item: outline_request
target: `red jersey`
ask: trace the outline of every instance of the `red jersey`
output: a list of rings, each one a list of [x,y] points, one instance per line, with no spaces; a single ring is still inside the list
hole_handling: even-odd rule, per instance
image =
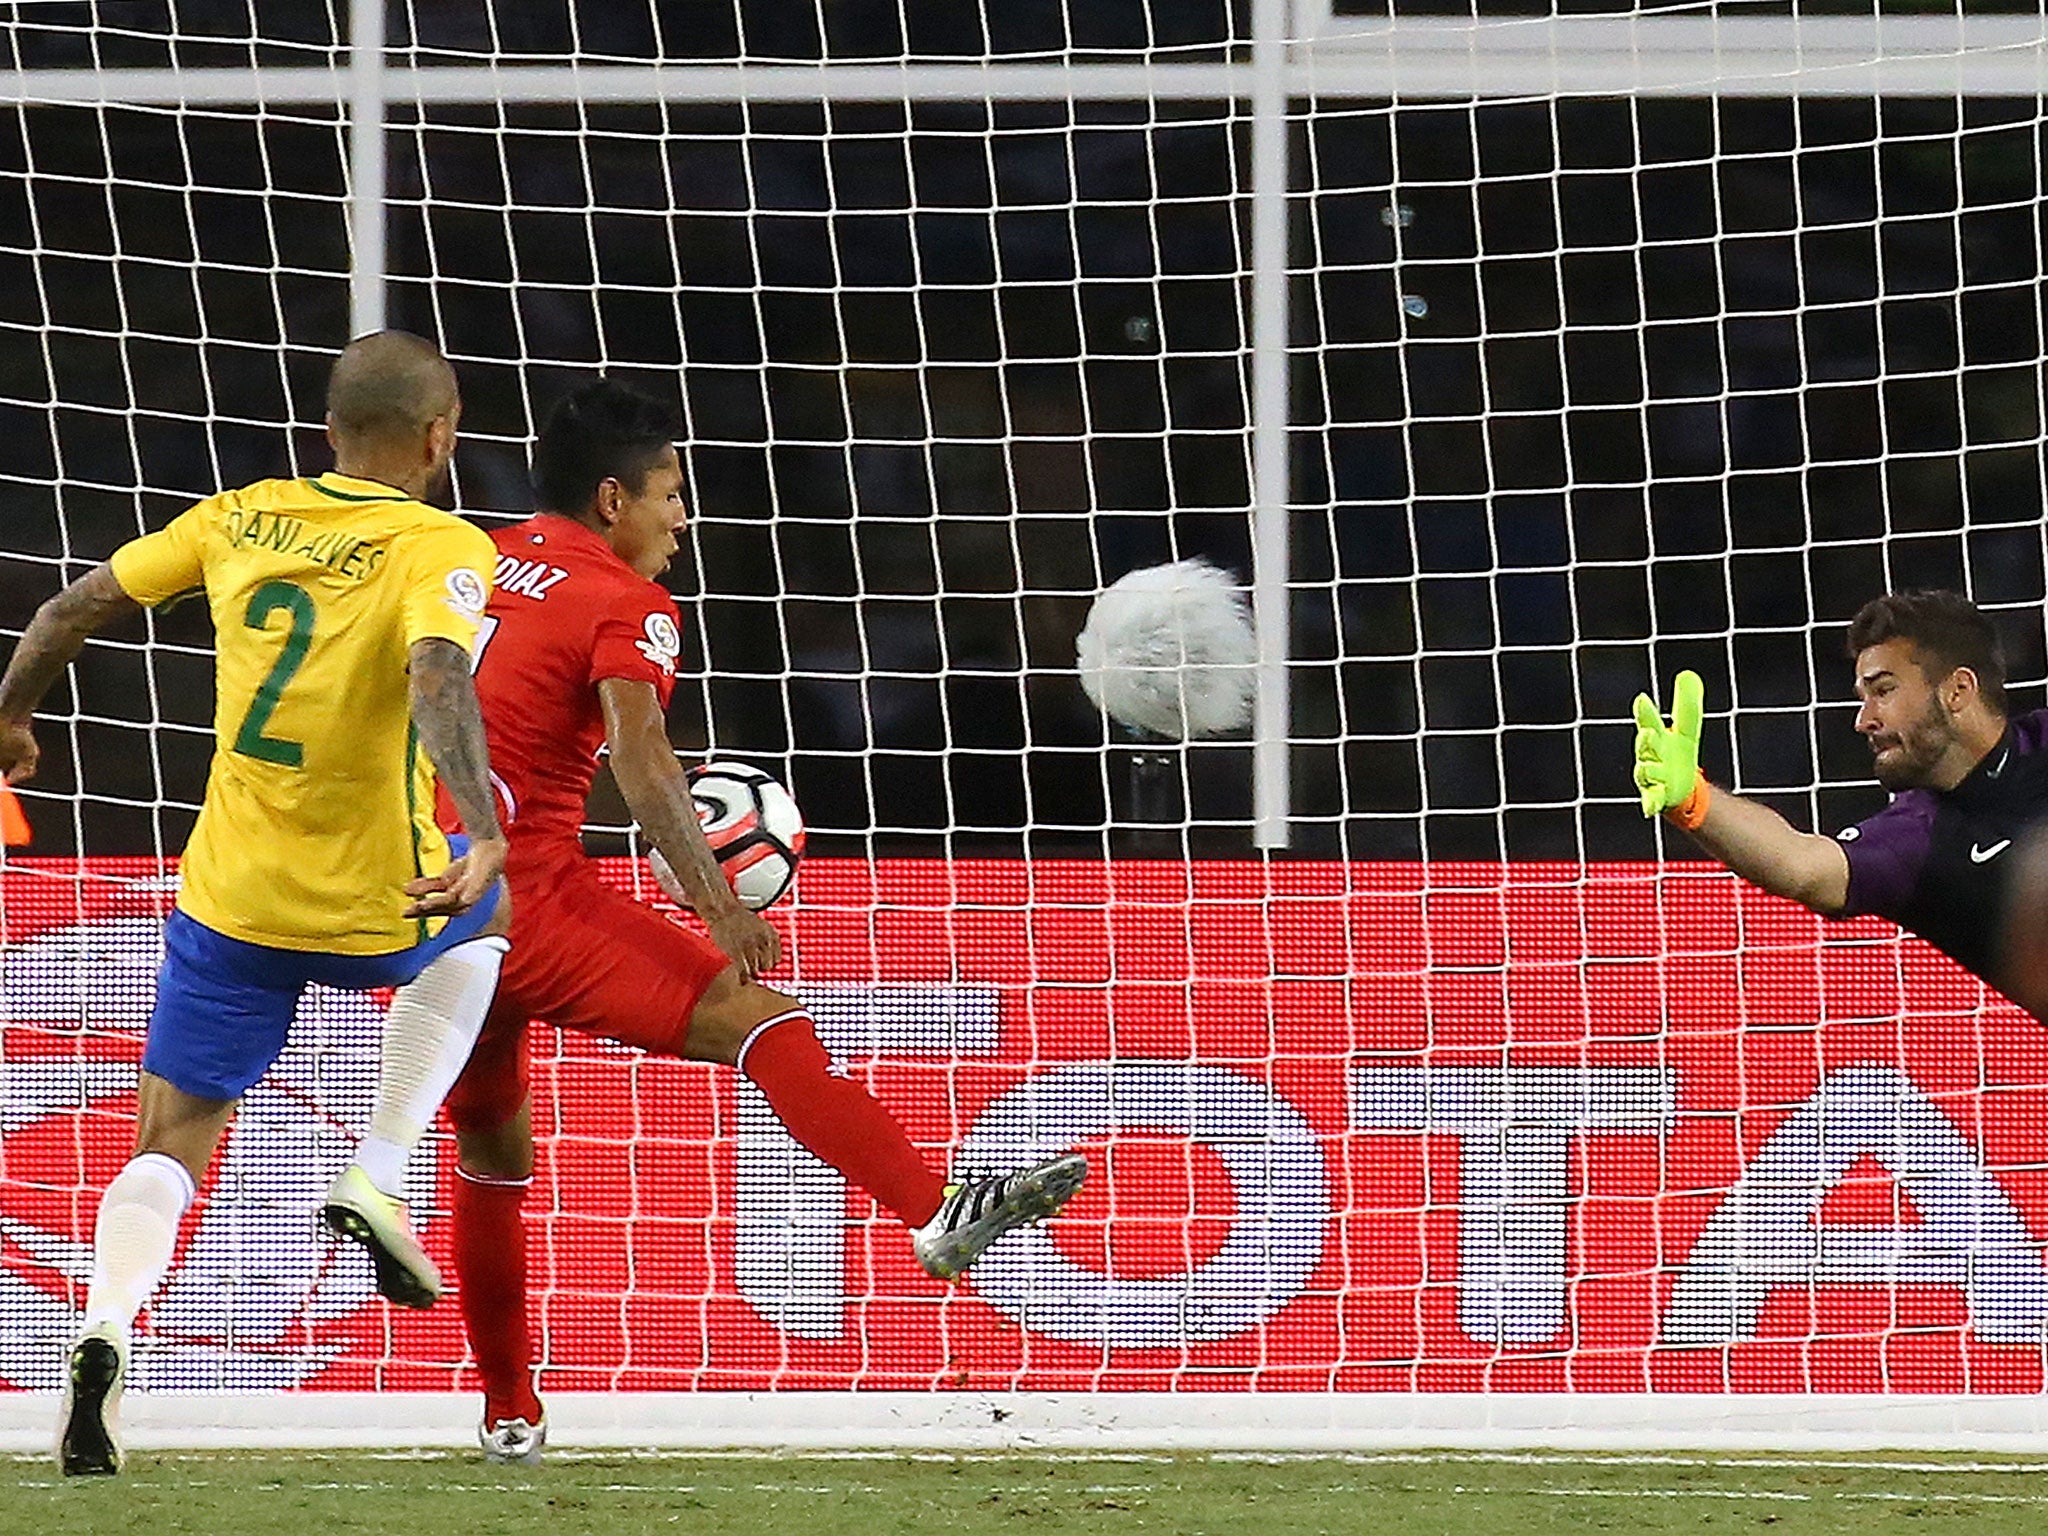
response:
[[[665,710],[672,693],[681,643],[678,608],[668,590],[637,573],[589,526],[561,516],[542,514],[492,534],[498,553],[490,601],[477,636],[476,676],[494,778],[509,822],[508,872],[516,882],[581,857],[580,830],[605,731],[597,684],[608,677],[652,683]]]

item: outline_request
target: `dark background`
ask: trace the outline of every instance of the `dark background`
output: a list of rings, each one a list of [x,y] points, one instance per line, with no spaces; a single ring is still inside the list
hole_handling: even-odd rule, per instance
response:
[[[1962,584],[2004,616],[2026,707],[2042,674],[2041,101],[1663,100],[1496,104],[1297,102],[1291,131],[1293,776],[1299,852],[1360,857],[1636,858],[1656,846],[1627,793],[1629,698],[1687,664],[1708,678],[1708,769],[1830,828],[1881,804],[1851,726],[1841,624],[1884,587]],[[706,680],[679,687],[673,734],[786,773],[828,849],[1249,853],[1249,747],[1220,742],[1184,754],[1193,821],[1183,837],[1129,829],[1128,760],[1073,681],[1073,639],[1098,588],[1133,567],[1200,553],[1248,578],[1248,126],[1239,103],[400,108],[391,135],[391,322],[437,338],[456,361],[467,399],[457,503],[472,514],[525,510],[524,445],[555,392],[600,367],[681,399],[697,537],[673,573]],[[324,466],[318,423],[326,362],[348,334],[343,135],[332,108],[0,108],[0,635],[12,637],[58,582],[218,486]],[[716,3],[489,7],[476,3],[392,7],[401,63],[541,59],[1233,58],[1245,23],[1224,4]],[[209,674],[205,615],[188,607],[92,646],[46,725],[36,852],[175,849],[204,779]],[[284,0],[236,3],[45,8],[0,23],[0,67],[328,65],[346,9]]]

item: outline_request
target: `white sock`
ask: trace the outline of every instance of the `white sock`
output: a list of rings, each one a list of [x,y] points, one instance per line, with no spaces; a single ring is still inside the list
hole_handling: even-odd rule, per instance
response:
[[[440,955],[394,997],[385,1026],[381,1075],[367,1135],[357,1149],[355,1162],[378,1190],[395,1197],[402,1195],[406,1161],[438,1111],[474,1047],[493,998],[507,941],[496,936],[467,941]]]
[[[190,1173],[180,1161],[166,1154],[146,1151],[130,1160],[104,1192],[95,1220],[94,1265],[83,1322],[87,1330],[111,1324],[125,1340],[137,1314],[160,1283],[172,1260],[179,1224],[197,1193]]]

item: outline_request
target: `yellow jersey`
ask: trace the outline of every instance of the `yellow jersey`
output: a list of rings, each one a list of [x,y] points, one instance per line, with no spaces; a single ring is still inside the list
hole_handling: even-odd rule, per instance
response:
[[[471,649],[489,593],[496,549],[482,529],[375,482],[329,473],[309,479],[265,481],[203,500],[160,530],[122,545],[110,560],[125,593],[147,607],[203,587],[216,632],[215,745],[202,808],[183,857],[179,906],[196,921],[236,939],[278,948],[356,955],[388,954],[409,947],[438,928],[402,916],[405,881],[444,869],[451,855],[434,818],[434,772],[412,732],[407,655],[414,642],[439,637]]]

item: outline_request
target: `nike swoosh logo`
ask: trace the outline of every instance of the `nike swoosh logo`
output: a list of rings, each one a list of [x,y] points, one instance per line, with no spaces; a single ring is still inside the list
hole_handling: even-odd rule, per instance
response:
[[[1973,844],[1970,850],[1970,858],[1973,863],[1982,863],[1994,858],[2011,844],[2012,839],[2008,838],[1986,847]]]

